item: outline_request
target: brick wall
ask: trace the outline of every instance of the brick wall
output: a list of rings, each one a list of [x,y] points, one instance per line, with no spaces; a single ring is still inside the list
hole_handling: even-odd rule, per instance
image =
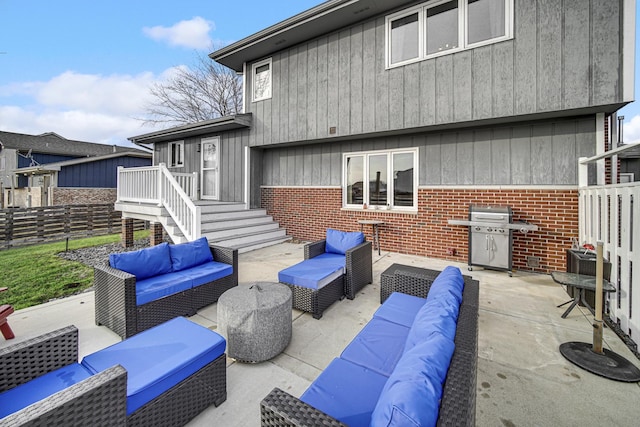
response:
[[[113,188],[81,188],[53,187],[49,190],[52,192],[51,196],[51,205],[62,205],[85,204],[106,204],[115,203],[117,195],[117,190]]]
[[[341,188],[263,187],[262,192],[262,206],[281,226],[286,228],[287,234],[298,239],[311,241],[323,238],[328,227],[351,231],[359,230],[358,219],[380,219],[386,223],[379,229],[382,250],[445,259],[466,263],[468,258],[468,228],[461,226],[452,226],[447,223],[447,219],[468,219],[468,204],[511,206],[514,221],[525,220],[537,225],[541,230],[525,234],[514,231],[513,268],[517,270],[545,272],[565,269],[565,249],[571,247],[571,239],[578,236],[578,190],[500,189],[418,189],[418,214],[372,211],[341,210]],[[527,256],[540,257],[539,268],[532,268],[527,266]],[[371,240],[371,227],[366,227],[367,240]],[[449,248],[455,249],[456,255],[446,253]]]

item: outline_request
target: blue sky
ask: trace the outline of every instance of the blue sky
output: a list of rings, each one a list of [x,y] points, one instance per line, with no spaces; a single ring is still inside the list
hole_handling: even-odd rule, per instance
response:
[[[144,106],[149,100],[149,86],[166,78],[175,67],[193,64],[196,54],[210,54],[211,47],[229,44],[321,3],[321,0],[291,0],[272,2],[245,0],[241,2],[208,0],[155,1],[147,0],[126,1],[122,0],[97,1],[77,0],[0,0],[0,103],[0,130],[36,134],[52,131],[68,138],[94,142],[127,145],[126,138],[155,130],[142,125]],[[625,117],[625,142],[640,141],[640,101],[631,104],[620,111]],[[640,73],[636,65],[636,99],[640,99]],[[640,58],[640,43],[636,43],[636,63]]]

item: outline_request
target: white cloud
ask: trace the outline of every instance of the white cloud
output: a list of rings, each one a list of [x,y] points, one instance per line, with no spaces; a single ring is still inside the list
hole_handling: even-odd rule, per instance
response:
[[[137,75],[114,75],[106,76],[91,74],[84,74],[68,71],[43,82],[23,82],[0,87],[0,98],[6,98],[0,105],[0,129],[5,131],[32,134],[55,132],[67,138],[93,142],[123,145],[128,145],[127,137],[143,134],[155,130],[141,125],[145,107],[150,101],[149,88],[151,84],[164,80],[174,73],[176,69],[170,68],[158,76],[151,73],[144,73]],[[11,102],[18,98],[25,102]]]
[[[629,120],[625,120],[623,126],[623,141],[626,143],[640,142],[640,115],[635,115]]]
[[[208,33],[215,28],[214,23],[201,17],[195,17],[190,20],[184,20],[177,23],[170,27],[159,26],[149,27],[144,27],[143,32],[149,37],[157,41],[165,41],[171,46],[177,46],[195,49],[207,49],[211,47],[212,43]]]

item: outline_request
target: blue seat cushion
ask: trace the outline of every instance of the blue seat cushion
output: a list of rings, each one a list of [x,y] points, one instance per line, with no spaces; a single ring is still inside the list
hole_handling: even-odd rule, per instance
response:
[[[169,246],[166,242],[155,246],[135,251],[115,254],[110,254],[109,261],[111,267],[124,271],[136,276],[136,281],[155,276],[164,274],[172,271]]]
[[[353,363],[370,369],[387,377],[391,374],[398,361],[402,355],[408,333],[410,328],[392,322],[377,318],[372,318],[343,351],[340,357]]]
[[[277,274],[280,282],[313,289],[319,289],[336,279],[344,274],[346,256],[342,255],[325,253],[318,256],[306,260],[282,270]]]
[[[403,355],[384,387],[372,415],[371,425],[380,426],[403,426],[430,427],[435,426],[438,418],[440,401],[442,394],[442,385],[446,376],[453,352],[455,347],[453,341],[434,331],[428,340],[413,348]]]
[[[309,387],[300,398],[300,400],[333,417],[351,427],[370,426],[371,416],[379,396],[387,380],[386,376],[381,375],[367,368],[356,365],[340,358],[336,358],[323,371]]]
[[[8,390],[0,394],[0,418],[3,418],[26,407],[67,388],[94,375],[84,367],[76,362],[36,378],[28,382]]]
[[[138,306],[171,295],[187,290],[192,288],[192,279],[182,272],[174,272],[144,279],[136,282],[136,302]]]
[[[331,229],[327,229],[325,247],[325,252],[345,255],[348,250],[364,242],[364,234],[361,232],[348,232]]]
[[[181,271],[178,273],[192,280],[192,287],[196,287],[219,279],[231,275],[233,272],[233,265],[222,263],[214,261],[204,263]]]
[[[425,303],[426,299],[410,295],[397,292],[393,292],[376,311],[373,317],[390,321],[407,327],[411,327],[417,313]]]
[[[127,372],[127,415],[131,413],[195,373],[224,353],[226,346],[226,340],[217,333],[184,318],[179,317],[166,322],[83,358],[82,363],[90,372],[97,373],[117,364],[123,365]]]
[[[212,261],[214,260],[210,249],[208,245],[208,241],[206,237],[202,237],[192,242],[183,243],[181,244],[169,245],[170,256],[172,267],[172,271],[180,271]]]

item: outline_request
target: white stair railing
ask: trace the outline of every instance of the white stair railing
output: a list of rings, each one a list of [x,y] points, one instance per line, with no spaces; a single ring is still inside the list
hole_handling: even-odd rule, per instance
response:
[[[162,162],[157,166],[133,168],[118,168],[117,201],[147,203],[152,203],[164,207],[188,241],[193,241],[201,236],[201,215],[200,208],[193,203],[192,198],[196,198],[197,180],[197,174],[181,174],[178,181]],[[181,183],[186,186],[187,192],[182,188]]]

